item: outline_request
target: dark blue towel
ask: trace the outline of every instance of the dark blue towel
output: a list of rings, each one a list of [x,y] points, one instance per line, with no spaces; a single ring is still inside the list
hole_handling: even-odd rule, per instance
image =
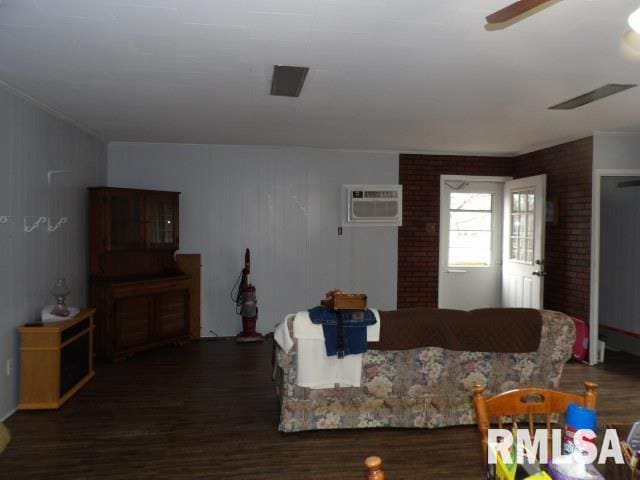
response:
[[[366,326],[376,324],[376,319],[374,313],[370,310],[346,310],[334,311],[321,306],[317,306],[309,310],[309,315],[313,324],[322,324],[325,342],[327,356],[338,356],[338,358],[342,358],[346,355],[363,353],[367,351],[367,337]]]

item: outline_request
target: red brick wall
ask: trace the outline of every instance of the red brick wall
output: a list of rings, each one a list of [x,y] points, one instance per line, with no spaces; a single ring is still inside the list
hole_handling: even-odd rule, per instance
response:
[[[420,306],[437,307],[438,299],[439,227],[440,205],[440,175],[466,174],[470,175],[509,176],[513,175],[513,163],[511,158],[477,157],[401,154],[399,164],[399,178],[403,188],[403,226],[399,228],[398,249],[398,291],[397,298],[398,308]]]
[[[546,223],[545,257],[547,276],[545,280],[545,308],[557,310],[587,320],[589,316],[590,295],[591,208],[593,139],[590,137],[516,157],[514,164],[514,177],[523,177],[547,173],[547,199],[556,200],[558,209],[558,224]]]
[[[400,154],[399,178],[403,188],[403,226],[399,229],[398,262],[398,307],[426,306],[437,307],[438,294],[439,220],[440,213],[439,196],[439,175],[456,174],[520,177],[548,173],[548,199],[557,198],[559,210],[558,225],[547,224],[546,239],[546,258],[548,274],[545,281],[545,307],[562,311],[588,320],[589,305],[592,138],[588,138],[513,158],[450,156]]]

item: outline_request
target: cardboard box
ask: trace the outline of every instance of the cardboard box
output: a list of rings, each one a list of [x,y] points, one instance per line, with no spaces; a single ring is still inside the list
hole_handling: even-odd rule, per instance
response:
[[[367,310],[367,294],[362,294],[335,293],[331,298],[321,301],[321,304],[327,308],[335,310]]]

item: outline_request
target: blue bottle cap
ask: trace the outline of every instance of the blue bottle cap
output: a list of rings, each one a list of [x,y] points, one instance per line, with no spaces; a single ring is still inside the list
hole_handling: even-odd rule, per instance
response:
[[[589,429],[595,432],[597,428],[597,415],[595,410],[589,409],[575,403],[573,403],[568,406],[566,414],[566,424],[575,430],[585,429]]]

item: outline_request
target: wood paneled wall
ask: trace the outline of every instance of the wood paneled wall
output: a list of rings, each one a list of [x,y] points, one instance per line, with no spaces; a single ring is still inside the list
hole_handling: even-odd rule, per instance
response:
[[[9,223],[0,223],[0,303],[2,310],[0,317],[0,419],[12,411],[17,404],[18,396],[19,349],[16,327],[39,317],[42,307],[53,302],[49,291],[57,277],[65,277],[72,291],[69,301],[71,305],[87,306],[87,186],[101,184],[106,180],[106,144],[0,87],[0,216],[10,216]],[[54,232],[48,232],[47,225],[43,224],[29,234],[24,231],[25,216],[58,218],[67,217],[69,222]],[[71,173],[53,176],[49,186],[46,173],[51,170],[69,170]],[[7,359],[13,360],[13,374],[8,378],[5,371]]]
[[[328,290],[335,288],[368,293],[370,305],[391,310],[396,306],[397,227],[344,228],[341,236],[337,234],[341,210],[341,185],[352,183],[377,184],[398,184],[398,154],[297,148],[168,144],[112,143],[109,147],[109,186],[181,191],[180,252],[202,253],[202,336],[233,336],[240,331],[241,323],[229,294],[243,266],[245,247],[252,249],[251,281],[256,285],[259,309],[258,330],[267,333],[288,313],[315,306]]]

